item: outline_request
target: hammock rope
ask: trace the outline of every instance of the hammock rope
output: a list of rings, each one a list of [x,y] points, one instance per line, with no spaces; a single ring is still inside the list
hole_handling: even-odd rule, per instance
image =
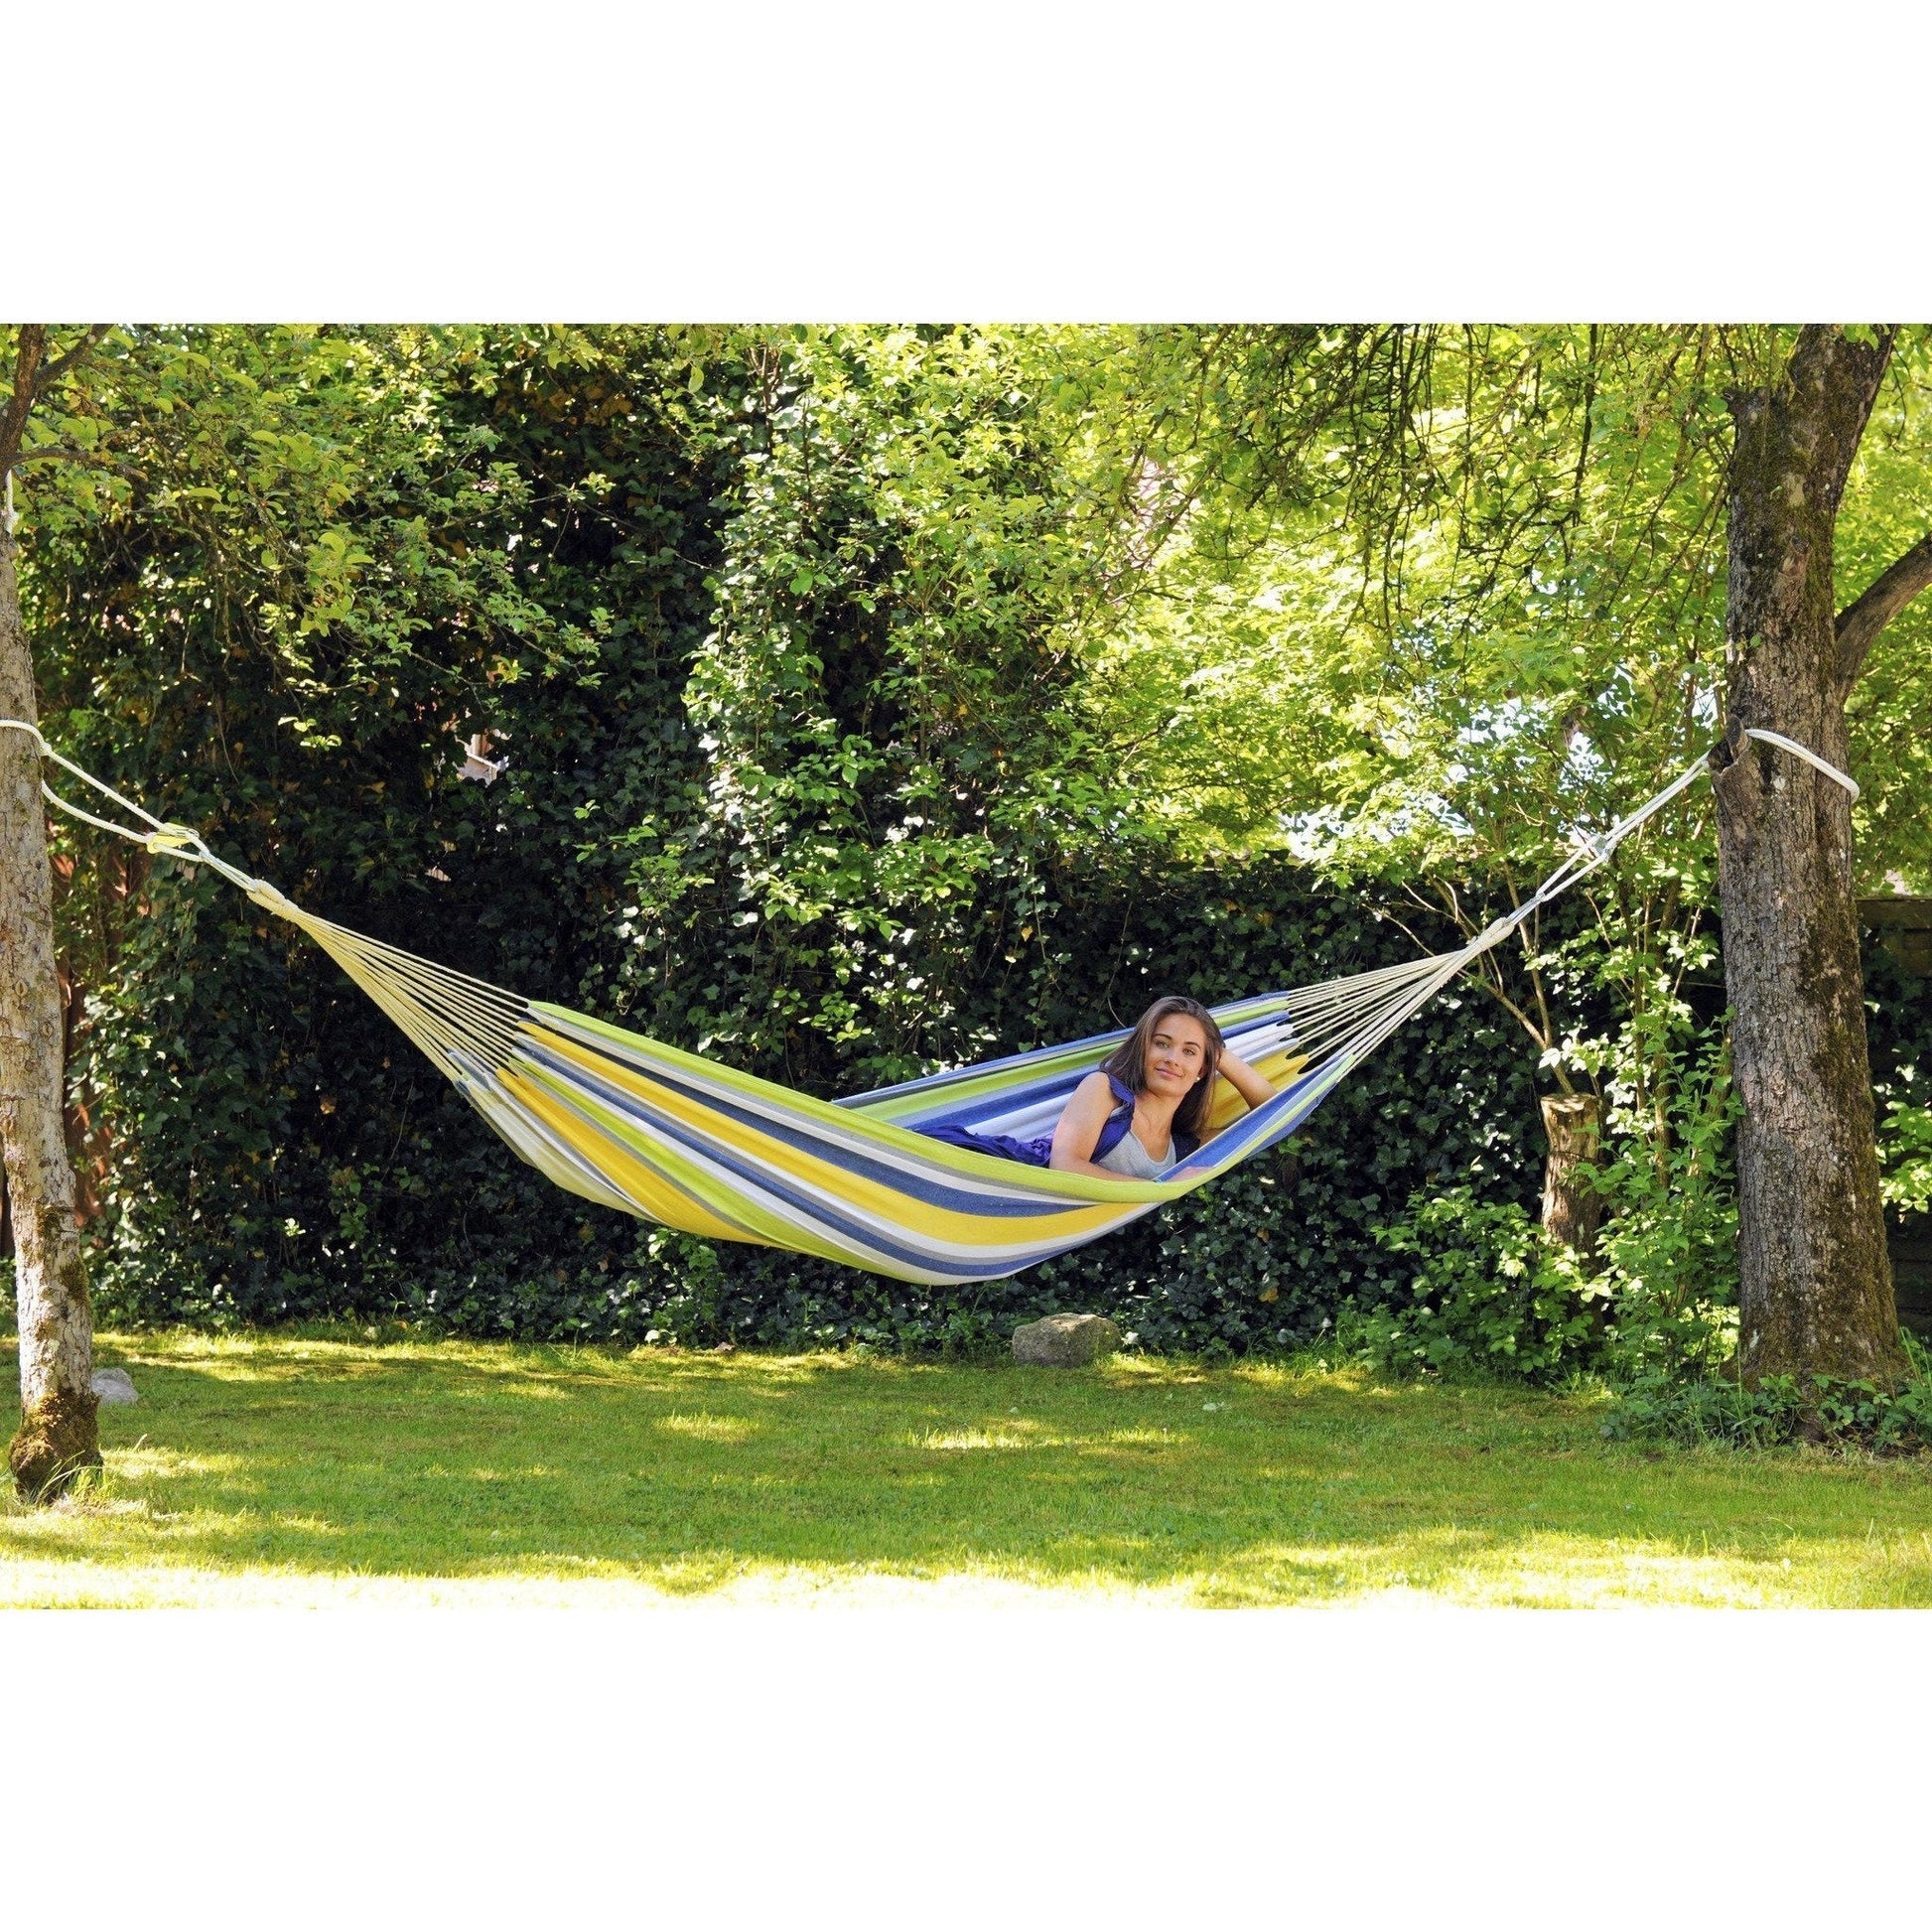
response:
[[[774,1246],[924,1284],[962,1283],[1006,1276],[1112,1232],[1294,1133],[1363,1059],[1473,963],[1609,859],[1620,844],[1709,770],[1703,758],[1594,841],[1578,834],[1573,852],[1530,897],[1454,951],[1213,1008],[1229,1045],[1275,1084],[1274,1098],[1249,1111],[1223,1082],[1201,1146],[1158,1182],[1036,1169],[937,1141],[921,1130],[947,1125],[1026,1138],[1049,1133],[1073,1088],[1128,1035],[1119,1030],[827,1103],[552,1004],[533,1001],[323,919],[213,853],[194,828],[159,819],[50,747],[33,723],[0,718],[0,729],[27,734],[41,755],[141,823],[141,830],[82,809],[42,781],[45,798],[71,818],[181,863],[207,866],[265,910],[306,932],[419,1048],[521,1159],[568,1191],[627,1213],[708,1237]],[[1801,745],[1768,730],[1744,733],[1800,759],[1859,797],[1855,781]]]

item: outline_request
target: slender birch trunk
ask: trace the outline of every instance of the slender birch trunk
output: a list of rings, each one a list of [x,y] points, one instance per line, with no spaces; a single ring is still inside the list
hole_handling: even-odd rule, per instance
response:
[[[65,1134],[63,1017],[54,946],[52,884],[38,751],[22,732],[0,731],[0,1123],[14,1238],[22,1419],[8,1455],[19,1493],[33,1500],[60,1494],[82,1468],[99,1465],[97,1400],[91,1391],[92,1312],[74,1209],[74,1181]],[[13,536],[0,516],[0,716],[37,722],[35,681],[19,605]]]

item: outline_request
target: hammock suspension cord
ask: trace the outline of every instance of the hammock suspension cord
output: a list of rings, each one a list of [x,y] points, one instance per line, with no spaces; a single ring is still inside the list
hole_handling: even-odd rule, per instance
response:
[[[1709,771],[1704,758],[1594,840],[1576,833],[1573,852],[1528,897],[1455,950],[1214,1009],[1229,1045],[1276,1084],[1274,1098],[1244,1113],[1224,1091],[1204,1144],[1160,1181],[1111,1179],[1025,1167],[941,1144],[919,1130],[941,1125],[1022,1136],[1049,1133],[1073,1088],[1125,1035],[1117,1031],[826,1103],[562,1008],[533,1001],[323,919],[212,852],[195,829],[158,818],[49,746],[35,724],[0,718],[0,729],[26,734],[40,754],[138,822],[141,829],[95,814],[42,784],[46,800],[69,817],[164,857],[210,868],[263,908],[311,936],[464,1095],[519,1157],[573,1193],[701,1235],[794,1249],[913,1281],[955,1283],[1003,1276],[1109,1232],[1293,1133],[1368,1054],[1478,958],[1520,928],[1548,902],[1605,865],[1621,843]],[[1755,727],[1742,734],[1795,757],[1858,797],[1855,780],[1794,740]]]

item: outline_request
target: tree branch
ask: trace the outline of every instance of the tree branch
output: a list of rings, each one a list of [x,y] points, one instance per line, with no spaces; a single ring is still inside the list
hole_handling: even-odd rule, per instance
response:
[[[92,325],[73,345],[41,368],[34,383],[34,395],[36,399],[43,395],[71,367],[92,350],[109,333],[111,325]]]
[[[0,478],[12,468],[18,456],[21,441],[37,392],[37,376],[45,350],[46,333],[44,326],[22,324],[19,330],[12,392],[4,411],[0,411]]]
[[[1836,627],[1841,687],[1849,689],[1858,677],[1869,649],[1880,632],[1932,580],[1932,532],[1928,532],[1875,580],[1861,596],[1836,618]]]
[[[18,453],[12,467],[17,471],[34,462],[57,461],[107,471],[134,482],[144,481],[146,473],[137,467],[117,460],[99,450],[89,450],[69,444],[48,444]]]

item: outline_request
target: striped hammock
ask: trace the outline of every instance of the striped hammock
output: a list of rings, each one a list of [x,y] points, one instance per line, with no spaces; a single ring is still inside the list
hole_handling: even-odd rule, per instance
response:
[[[943,1125],[1026,1138],[1049,1133],[1073,1088],[1128,1035],[1120,1030],[829,1103],[555,1005],[531,1001],[320,918],[214,855],[192,829],[160,821],[46,746],[33,725],[0,719],[0,727],[30,732],[41,753],[146,823],[141,833],[85,811],[43,786],[49,800],[73,817],[175,859],[211,867],[263,908],[307,932],[421,1049],[519,1157],[564,1188],[601,1204],[702,1236],[779,1247],[918,1283],[961,1283],[1003,1277],[1108,1234],[1294,1133],[1394,1029],[1561,891],[1603,864],[1620,841],[1705,771],[1704,759],[1595,842],[1586,842],[1531,897],[1456,951],[1213,1009],[1230,1047],[1276,1084],[1274,1097],[1250,1112],[1224,1082],[1201,1146],[1157,1182],[1028,1167],[929,1138]],[[1852,782],[1791,742],[1754,732],[1848,784]]]

